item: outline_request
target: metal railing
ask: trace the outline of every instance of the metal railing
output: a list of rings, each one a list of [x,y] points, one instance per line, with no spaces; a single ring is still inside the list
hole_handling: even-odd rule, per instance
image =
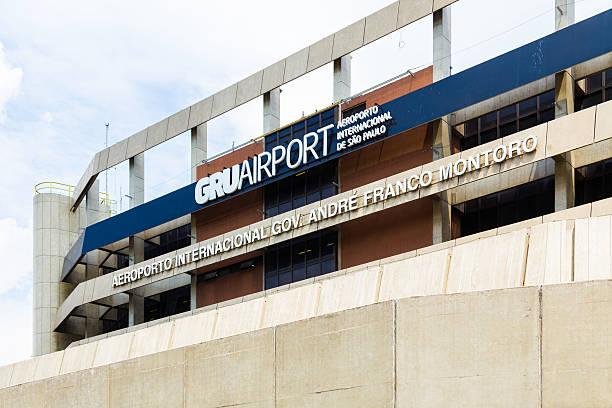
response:
[[[39,183],[34,186],[34,194],[57,194],[71,197],[75,189],[75,186],[57,182],[46,181]],[[112,199],[108,192],[100,192],[99,195],[100,204],[106,207],[107,212],[111,215],[117,214],[117,201]]]

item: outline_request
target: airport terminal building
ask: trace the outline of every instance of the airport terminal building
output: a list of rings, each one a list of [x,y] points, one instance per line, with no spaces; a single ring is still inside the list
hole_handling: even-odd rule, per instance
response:
[[[295,407],[612,406],[612,59],[612,9],[574,23],[574,2],[555,0],[555,33],[451,76],[451,0],[400,0],[95,154],[75,187],[40,184],[34,196],[34,296],[33,359],[0,368],[0,408],[31,406]],[[433,65],[417,71],[410,71],[359,94],[351,93],[351,52],[433,13]],[[191,134],[192,183],[158,198],[144,201],[144,152],[187,131]],[[264,134],[215,157],[207,157],[207,122],[263,95]],[[333,64],[333,103],[280,127],[281,86],[327,64]],[[100,191],[99,173],[128,160],[130,210],[111,215],[108,194]]]

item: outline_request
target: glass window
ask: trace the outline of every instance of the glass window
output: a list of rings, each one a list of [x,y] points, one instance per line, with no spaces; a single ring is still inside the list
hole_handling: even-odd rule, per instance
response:
[[[612,68],[605,71],[592,74],[584,78],[584,89],[577,85],[575,89],[576,97],[576,109],[579,110],[588,108],[612,99]]]
[[[269,184],[265,188],[265,211],[266,217],[269,217],[286,212],[337,194],[337,161],[333,161],[299,173],[274,183]]]
[[[607,160],[592,164],[576,169],[576,205],[580,205],[612,197],[612,158]]]
[[[265,255],[265,284],[267,289],[332,272],[337,269],[337,232],[333,230],[316,232],[294,240],[267,248]]]
[[[460,136],[461,150],[466,150],[517,132],[518,131],[527,129],[554,119],[554,89],[544,93],[524,100],[462,123],[455,126],[453,134]]]
[[[461,223],[461,236],[465,236],[521,221],[554,212],[554,177],[550,176],[520,186],[495,193],[466,202],[454,207],[460,215]]]

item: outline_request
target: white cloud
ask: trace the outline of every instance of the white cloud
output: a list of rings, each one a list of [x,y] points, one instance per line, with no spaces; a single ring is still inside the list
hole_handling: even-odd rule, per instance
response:
[[[10,99],[18,94],[23,76],[23,72],[21,68],[12,67],[7,60],[2,43],[0,43],[0,123],[3,123],[5,119],[5,106]]]
[[[0,338],[0,366],[29,358],[32,350],[32,230],[31,226],[20,226],[14,218],[2,218],[0,222],[0,259],[2,259],[2,268],[0,268],[0,321],[4,329]]]
[[[11,218],[4,218],[0,220],[0,259],[2,259],[2,267],[0,270],[0,295],[19,287],[27,286],[31,282],[32,276],[32,256],[33,252],[32,243],[33,239],[31,226],[24,227],[19,225],[15,219]]]
[[[41,119],[45,122],[49,122],[53,121],[53,114],[50,112],[47,111],[42,114]]]
[[[0,336],[0,366],[27,359],[32,355],[32,303],[31,286],[10,295],[0,295],[0,322],[2,322],[3,330]]]

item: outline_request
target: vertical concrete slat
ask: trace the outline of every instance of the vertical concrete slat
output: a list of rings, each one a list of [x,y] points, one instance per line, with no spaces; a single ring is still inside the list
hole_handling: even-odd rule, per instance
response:
[[[433,12],[433,82],[451,76],[451,7],[445,7]],[[450,240],[452,235],[451,226],[451,208],[448,195],[445,191],[434,197],[432,202],[433,210],[432,244],[436,244]],[[451,140],[451,130],[449,117],[445,116],[432,123],[433,136],[432,161],[452,155]]]
[[[207,155],[207,122],[205,122],[191,129],[190,141],[191,157],[191,181],[193,182],[197,181],[197,169],[199,165],[206,161]],[[191,278],[190,295],[190,309],[194,311],[197,307],[197,275],[193,274]],[[197,241],[197,225],[196,220],[192,215],[191,220],[191,244],[195,244]]]

